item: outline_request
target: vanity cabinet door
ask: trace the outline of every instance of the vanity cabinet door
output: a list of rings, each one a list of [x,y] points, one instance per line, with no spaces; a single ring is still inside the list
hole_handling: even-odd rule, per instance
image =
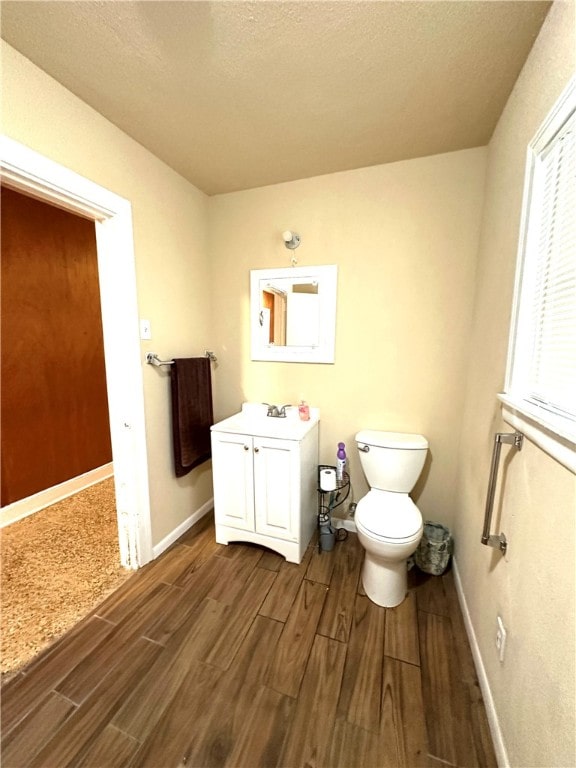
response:
[[[293,541],[298,541],[300,502],[300,451],[298,442],[280,439],[254,437],[254,488],[255,522],[257,532],[271,537]]]
[[[254,495],[253,438],[249,436],[212,432],[212,467],[214,483],[214,511],[216,524],[224,525],[239,529],[254,531]]]

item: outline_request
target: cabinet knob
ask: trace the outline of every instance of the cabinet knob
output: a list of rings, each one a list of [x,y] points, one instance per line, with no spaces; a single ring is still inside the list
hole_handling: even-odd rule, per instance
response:
[[[244,445],[243,447],[245,451],[248,451],[249,450],[249,446],[248,445]]]
[[[255,447],[254,450],[255,453],[258,453],[260,449],[257,447]]]

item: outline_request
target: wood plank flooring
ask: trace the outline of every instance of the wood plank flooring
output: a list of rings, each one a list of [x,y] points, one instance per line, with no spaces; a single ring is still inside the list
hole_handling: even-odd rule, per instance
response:
[[[409,597],[396,609],[380,609],[363,594],[360,577],[363,551],[353,533],[330,552],[319,553],[312,544],[300,565],[290,564],[270,551],[248,544],[216,545],[212,519],[206,516],[161,557],[132,576],[122,587],[2,688],[2,765],[6,768],[26,767],[161,768],[273,768],[399,768],[403,766],[496,766],[485,713],[451,573],[437,578],[411,571]]]

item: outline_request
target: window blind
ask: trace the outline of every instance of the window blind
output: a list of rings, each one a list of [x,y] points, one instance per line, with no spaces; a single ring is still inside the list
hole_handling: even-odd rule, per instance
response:
[[[535,160],[525,257],[521,317],[517,340],[519,347],[518,362],[522,361],[515,373],[515,389],[521,388],[523,398],[530,403],[576,423],[576,114],[573,112]]]

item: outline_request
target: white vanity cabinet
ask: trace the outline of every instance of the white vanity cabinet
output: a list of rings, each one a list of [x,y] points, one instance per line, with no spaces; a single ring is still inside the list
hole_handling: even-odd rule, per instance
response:
[[[240,414],[213,426],[211,434],[216,540],[220,543],[227,544],[234,541],[245,541],[263,545],[283,555],[288,561],[299,563],[316,527],[317,511],[318,419],[311,423],[291,424],[286,420],[270,418],[266,421],[238,418]]]

